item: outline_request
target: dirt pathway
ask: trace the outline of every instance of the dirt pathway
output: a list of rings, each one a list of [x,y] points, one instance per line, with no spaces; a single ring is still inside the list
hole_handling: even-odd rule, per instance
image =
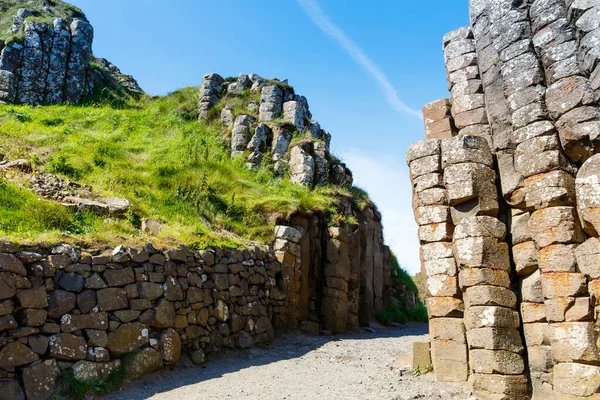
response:
[[[432,374],[414,378],[411,373],[409,355],[412,341],[426,340],[426,324],[410,324],[404,329],[376,327],[376,333],[365,332],[331,337],[311,337],[298,334],[288,334],[279,338],[271,347],[234,353],[228,357],[212,361],[204,367],[178,368],[148,376],[141,381],[129,385],[121,392],[108,396],[103,400],[133,400],[142,399],[165,400],[229,399],[292,400],[367,400],[452,399],[457,400],[476,399],[456,386],[434,382]]]

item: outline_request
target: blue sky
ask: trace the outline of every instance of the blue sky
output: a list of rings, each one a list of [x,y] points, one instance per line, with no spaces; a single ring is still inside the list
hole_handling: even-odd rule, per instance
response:
[[[422,122],[414,112],[430,101],[448,96],[441,44],[443,35],[449,31],[468,24],[468,0],[431,0],[427,2],[400,0],[377,1],[305,0],[71,0],[73,4],[81,8],[95,27],[94,53],[111,61],[125,73],[133,75],[145,91],[154,95],[164,94],[186,85],[198,85],[204,73],[216,72],[224,76],[236,76],[240,73],[257,73],[266,78],[288,79],[297,92],[307,97],[313,116],[332,136],[332,151],[346,162],[354,172],[356,184],[367,190],[382,211],[386,241],[396,253],[402,265],[412,273],[419,272],[418,243],[410,204],[411,189],[404,155],[409,144],[424,137]]]

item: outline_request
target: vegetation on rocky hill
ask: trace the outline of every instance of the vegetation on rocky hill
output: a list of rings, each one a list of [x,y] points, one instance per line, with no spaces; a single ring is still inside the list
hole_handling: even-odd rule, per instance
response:
[[[421,299],[418,286],[410,275],[399,263],[396,256],[392,252],[390,257],[391,275],[393,283],[392,286],[392,295],[395,300],[400,300],[399,302],[395,301],[391,301],[387,308],[382,311],[378,318],[379,322],[385,325],[392,323],[397,323],[404,324],[410,321],[428,322],[427,310]],[[407,295],[413,297],[410,299],[405,298]]]
[[[22,24],[16,32],[11,32],[14,23],[13,18],[18,13],[19,9],[25,8],[31,12],[31,15],[28,14],[24,19],[28,21],[44,22],[51,25],[54,18],[60,18],[65,21],[69,21],[76,17],[81,18],[85,18],[84,13],[78,8],[70,4],[65,3],[59,0],[2,0],[0,3],[0,40],[7,42],[14,40],[21,40],[23,33],[23,28]]]
[[[125,197],[132,203],[132,209],[124,220],[109,219],[91,214],[73,214],[50,202],[38,200],[26,188],[29,182],[4,181],[0,188],[0,196],[12,205],[3,209],[0,229],[1,234],[20,241],[36,238],[50,242],[70,240],[88,243],[128,239],[143,241],[138,225],[142,219],[153,218],[164,224],[161,235],[163,241],[180,241],[201,247],[213,244],[239,246],[240,242],[232,235],[219,235],[212,232],[225,230],[245,238],[260,241],[271,239],[274,220],[298,210],[336,213],[337,197],[355,195],[357,203],[365,203],[365,194],[358,190],[322,187],[311,190],[292,183],[286,179],[275,179],[267,164],[258,171],[250,171],[241,159],[232,159],[223,129],[217,120],[207,123],[197,121],[198,96],[196,87],[188,87],[163,97],[133,99],[120,96],[99,94],[93,101],[78,106],[68,105],[37,107],[6,105],[0,106],[0,152],[5,159],[25,158],[31,161],[35,170],[54,173],[92,187],[94,192],[106,196]]]

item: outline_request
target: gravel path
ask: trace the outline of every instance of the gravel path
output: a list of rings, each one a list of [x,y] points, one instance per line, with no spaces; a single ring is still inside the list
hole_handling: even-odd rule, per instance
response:
[[[410,350],[412,341],[427,340],[427,324],[411,323],[404,329],[377,327],[375,333],[367,332],[325,337],[312,337],[299,334],[287,334],[281,337],[270,347],[232,353],[227,357],[212,361],[204,367],[177,368],[156,373],[126,387],[123,391],[104,398],[104,400],[136,400],[140,399],[169,400],[257,399],[264,400],[334,400],[406,400],[410,399],[455,400],[476,399],[455,385],[435,383],[433,374],[417,377],[412,376],[410,366]]]

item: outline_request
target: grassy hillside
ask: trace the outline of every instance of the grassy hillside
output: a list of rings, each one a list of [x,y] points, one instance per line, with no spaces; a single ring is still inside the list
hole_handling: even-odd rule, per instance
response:
[[[275,219],[297,210],[311,211],[320,210],[335,213],[336,196],[350,194],[339,189],[323,187],[312,190],[273,177],[268,164],[256,172],[247,169],[242,159],[231,160],[228,143],[219,122],[204,123],[197,120],[197,88],[189,87],[164,97],[131,100],[118,108],[101,102],[77,106],[67,105],[37,107],[0,105],[0,153],[8,160],[28,158],[37,170],[55,173],[81,183],[91,185],[94,192],[106,196],[125,197],[132,203],[132,211],[125,220],[109,220],[89,214],[84,215],[67,212],[60,206],[39,200],[29,191],[14,184],[15,180],[3,179],[0,192],[3,208],[0,215],[0,236],[20,241],[39,239],[52,242],[68,240],[87,243],[149,240],[139,233],[140,220],[154,218],[165,224],[159,239],[165,242],[180,241],[201,247],[213,244],[235,245],[240,243],[234,237],[215,234],[223,229],[250,240],[270,240]]]

